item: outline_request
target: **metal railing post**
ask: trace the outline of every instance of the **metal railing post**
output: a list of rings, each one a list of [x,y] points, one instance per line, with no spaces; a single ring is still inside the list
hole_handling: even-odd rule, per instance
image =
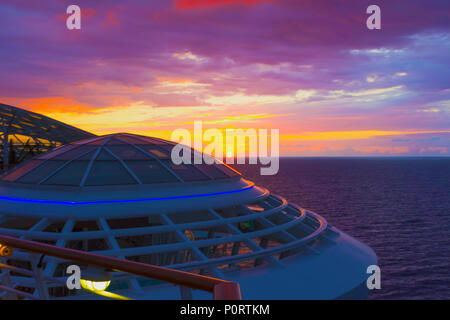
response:
[[[215,285],[214,290],[214,300],[242,300],[242,296],[239,284],[234,282],[225,282],[227,283],[222,283]]]
[[[36,288],[38,291],[39,297],[44,300],[48,300],[49,296],[48,295],[48,291],[42,271],[40,264],[39,266],[40,255],[39,255],[35,253],[30,253],[30,260],[32,264],[32,269],[34,276],[36,284]]]

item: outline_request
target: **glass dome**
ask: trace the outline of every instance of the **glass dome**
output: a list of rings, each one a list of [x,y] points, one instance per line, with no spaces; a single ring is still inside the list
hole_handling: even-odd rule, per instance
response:
[[[185,164],[175,165],[171,160],[171,151],[176,143],[159,139],[124,133],[115,134],[86,139],[68,144],[36,157],[4,175],[1,180],[15,183],[39,185],[70,186],[80,186],[132,185],[143,184],[178,183],[224,179],[240,176],[239,172],[222,163],[216,163],[212,165],[204,164]],[[196,151],[192,150],[191,155],[192,159]]]

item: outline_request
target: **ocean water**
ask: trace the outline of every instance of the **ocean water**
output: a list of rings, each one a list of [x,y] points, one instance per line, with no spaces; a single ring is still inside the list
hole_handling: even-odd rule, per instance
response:
[[[247,178],[294,203],[311,210],[325,217],[331,224],[366,243],[373,248],[378,257],[381,270],[381,290],[372,290],[368,299],[450,299],[450,158],[280,158],[280,171],[274,176],[261,176],[257,165],[235,165]]]

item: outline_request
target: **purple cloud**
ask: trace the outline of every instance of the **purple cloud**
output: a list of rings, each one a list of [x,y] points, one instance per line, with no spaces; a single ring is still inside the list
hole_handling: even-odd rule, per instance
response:
[[[76,1],[82,9],[82,30],[68,31],[65,26],[65,11],[70,1],[48,1],[44,3],[22,0],[4,0],[0,5],[0,40],[2,44],[0,48],[0,98],[16,101],[46,97],[66,97],[94,109],[138,102],[158,107],[177,106],[208,106],[212,97],[224,97],[241,94],[247,97],[265,95],[285,97],[294,96],[298,90],[313,92],[308,98],[256,106],[262,112],[297,114],[285,122],[294,128],[305,119],[312,119],[305,126],[318,129],[325,122],[337,130],[351,129],[358,130],[449,130],[450,75],[448,69],[450,62],[450,4],[443,0],[377,1],[382,11],[382,30],[369,31],[366,27],[366,8],[373,3],[365,0],[352,0],[336,2],[312,0],[256,1],[221,1],[216,5],[186,7],[175,1],[117,1],[99,2],[84,0]],[[180,79],[190,80],[192,84],[175,84]],[[174,85],[166,82],[166,88],[160,79],[173,79]],[[383,98],[383,89],[400,88],[388,91]],[[328,121],[324,118],[341,120]]]

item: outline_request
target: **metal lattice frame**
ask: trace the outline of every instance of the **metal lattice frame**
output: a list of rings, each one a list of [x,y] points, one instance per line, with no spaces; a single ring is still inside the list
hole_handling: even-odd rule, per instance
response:
[[[10,162],[18,163],[29,157],[49,150],[60,145],[79,140],[96,136],[90,133],[50,118],[45,116],[8,105],[0,104],[0,161],[3,170],[7,170]],[[15,159],[11,159],[10,154],[14,154]]]
[[[68,242],[73,240],[86,241],[90,239],[105,239],[108,249],[91,251],[103,255],[124,258],[132,256],[157,255],[164,256],[159,265],[176,269],[210,274],[215,277],[226,278],[227,273],[242,267],[240,263],[250,263],[252,269],[263,264],[269,267],[283,266],[285,257],[295,254],[319,254],[321,245],[331,243],[333,231],[329,228],[325,219],[318,215],[288,203],[285,199],[271,194],[267,190],[257,203],[237,205],[233,210],[240,211],[239,215],[225,216],[220,209],[208,209],[209,219],[195,222],[179,223],[172,221],[178,214],[163,214],[148,216],[153,222],[157,216],[161,225],[113,229],[109,226],[108,217],[97,218],[96,223],[99,230],[74,232],[75,221],[71,220],[65,221],[60,232],[43,231],[53,222],[46,218],[41,219],[27,230],[0,227],[0,233],[38,241],[56,241],[56,246],[66,247]],[[121,247],[118,242],[118,237],[134,237],[142,235],[161,236],[170,234],[175,236],[164,243],[153,243],[149,245],[126,248]],[[44,261],[46,265],[42,277],[53,280],[47,287],[61,287],[61,277],[55,277],[55,270],[62,261],[56,258],[46,257]],[[128,282],[132,295],[141,295],[143,291],[136,277],[115,272],[114,279]],[[37,298],[42,289],[37,288],[34,279],[12,276],[11,280],[22,285],[36,288],[34,294]],[[185,230],[201,230],[208,233],[208,237],[204,239],[189,239],[186,235]],[[260,226],[258,230],[242,231],[238,224],[250,221],[256,223]],[[215,257],[211,256],[212,248],[218,246],[230,247],[223,256]],[[26,252],[15,251],[11,258],[24,261],[33,261]],[[178,261],[180,252],[189,251],[191,258],[185,261]],[[12,217],[0,216],[0,225]],[[249,250],[241,252],[241,243],[245,244]],[[182,290],[182,295],[189,297],[189,291]],[[176,254],[175,259],[169,259],[169,254]],[[263,210],[251,209],[255,204]],[[179,212],[178,216],[188,214],[187,212]],[[273,240],[276,244],[268,245]]]

